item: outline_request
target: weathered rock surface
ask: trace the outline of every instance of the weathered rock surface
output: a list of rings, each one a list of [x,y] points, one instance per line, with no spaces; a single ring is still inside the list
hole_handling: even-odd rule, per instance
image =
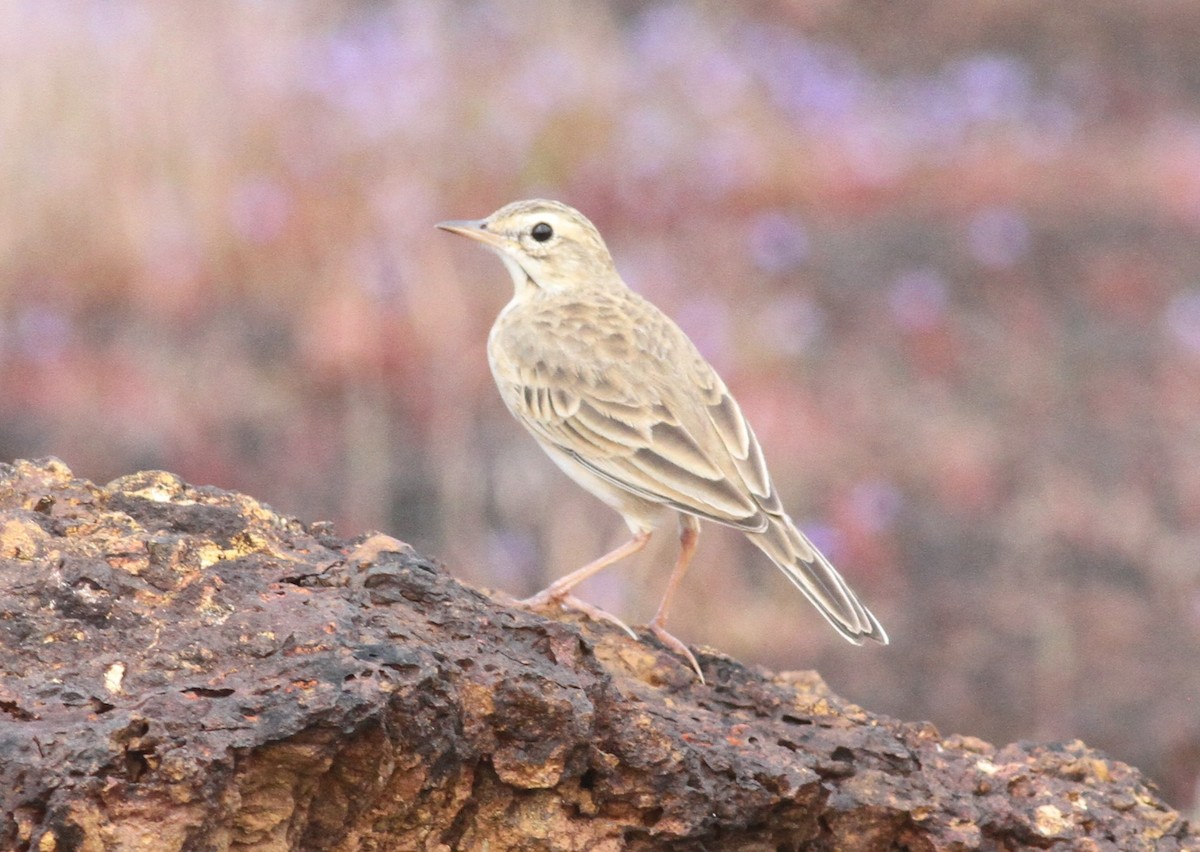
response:
[[[303,525],[244,495],[189,485],[161,471],[135,474],[101,487],[74,477],[61,461],[0,466],[0,848],[44,850],[188,849],[499,850],[719,849],[723,850],[1198,849],[1200,840],[1136,772],[1077,743],[993,746],[967,737],[942,738],[932,727],[875,716],[832,695],[814,673],[775,675],[702,653],[706,687],[675,657],[603,625],[549,619],[510,608],[460,583],[401,543],[381,535],[345,541],[318,524]]]

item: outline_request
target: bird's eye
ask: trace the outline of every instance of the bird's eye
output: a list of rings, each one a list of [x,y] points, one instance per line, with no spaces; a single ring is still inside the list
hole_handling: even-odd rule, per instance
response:
[[[545,242],[551,238],[554,232],[552,227],[547,222],[539,222],[532,227],[530,234],[534,240],[540,242]]]

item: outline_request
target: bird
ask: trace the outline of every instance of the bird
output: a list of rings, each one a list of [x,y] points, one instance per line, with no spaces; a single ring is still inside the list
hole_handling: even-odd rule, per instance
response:
[[[638,636],[618,618],[574,596],[571,591],[585,579],[644,548],[655,530],[672,511],[678,516],[679,548],[658,609],[647,627],[657,639],[688,662],[703,684],[705,676],[693,652],[665,628],[672,602],[697,548],[701,520],[738,529],[783,572],[834,628],[851,643],[888,642],[887,633],[838,572],[786,513],[771,479],[757,437],[725,383],[675,321],[625,284],[598,229],[577,210],[557,201],[534,199],[509,203],[483,219],[444,221],[437,228],[475,240],[498,254],[512,280],[514,294],[493,323],[487,345],[489,365],[504,404],[564,473],[624,518],[630,539],[517,604],[532,610],[554,605],[617,624],[637,640]]]

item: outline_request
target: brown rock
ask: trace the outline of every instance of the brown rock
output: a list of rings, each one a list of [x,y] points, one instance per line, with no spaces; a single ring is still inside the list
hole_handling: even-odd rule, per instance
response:
[[[100,487],[74,477],[60,461],[0,465],[0,635],[5,649],[0,694],[0,847],[25,850],[330,849],[353,850],[893,849],[928,850],[1046,848],[1196,850],[1197,838],[1135,770],[1090,751],[1082,743],[991,745],[970,737],[941,738],[932,727],[873,715],[836,697],[813,672],[772,676],[716,655],[700,655],[710,685],[702,687],[679,660],[604,625],[554,620],[512,609],[460,584],[402,542],[377,534],[347,542],[320,525],[303,525],[244,495],[185,484],[167,472],[139,473]]]

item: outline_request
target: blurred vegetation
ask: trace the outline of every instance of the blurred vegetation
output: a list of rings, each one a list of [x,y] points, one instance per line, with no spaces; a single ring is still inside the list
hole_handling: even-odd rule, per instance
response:
[[[1079,737],[1151,772],[1177,806],[1195,810],[1200,753],[1200,4],[1186,2],[1057,4],[1019,0],[709,4],[626,2],[92,3],[16,0],[0,7],[0,458],[54,455],[99,482],[147,466],[253,494],[298,517],[334,519],[344,533],[379,527],[440,556],[459,577],[527,593],[613,544],[621,522],[560,475],[501,407],[487,371],[483,342],[511,287],[497,260],[433,229],[439,219],[483,216],[510,200],[544,194],[578,206],[600,226],[627,280],[678,319],[724,374],[757,429],[787,503],[879,615],[895,641],[887,650],[847,647],[739,536],[708,526],[672,623],[678,636],[778,668],[818,667],[837,690],[875,709],[998,740]],[[653,613],[675,542],[668,531],[650,552],[589,585],[589,598],[635,622]]]

